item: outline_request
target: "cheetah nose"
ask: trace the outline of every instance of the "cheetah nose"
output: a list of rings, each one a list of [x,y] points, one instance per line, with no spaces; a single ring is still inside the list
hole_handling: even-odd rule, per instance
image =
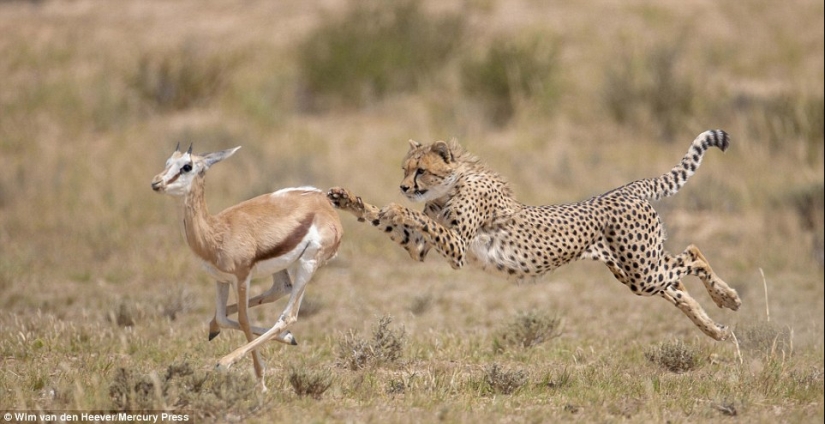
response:
[[[402,184],[401,186],[400,184],[400,189],[402,192],[406,192],[408,191],[410,187]]]

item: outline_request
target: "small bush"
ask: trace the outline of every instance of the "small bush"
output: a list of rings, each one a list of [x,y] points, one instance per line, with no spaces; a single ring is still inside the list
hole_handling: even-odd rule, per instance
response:
[[[338,361],[339,365],[351,370],[357,370],[365,368],[373,359],[371,345],[368,341],[359,338],[351,332],[344,335],[339,342]]]
[[[413,298],[411,305],[409,309],[412,314],[418,316],[422,315],[428,311],[432,308],[433,300],[433,296],[427,292],[426,294],[418,295]]]
[[[626,56],[616,61],[616,65],[606,70],[605,84],[602,91],[605,104],[609,112],[617,122],[624,124],[639,124],[649,119],[662,134],[664,140],[672,140],[687,118],[694,112],[696,91],[692,82],[676,72],[680,54],[679,46],[656,47],[642,57]]]
[[[696,349],[683,343],[680,339],[675,341],[665,342],[650,348],[645,352],[645,357],[650,361],[674,373],[681,373],[695,369],[698,365],[697,358],[698,354]]]
[[[144,374],[125,368],[118,368],[109,387],[109,394],[113,411],[159,410],[169,408],[192,410],[195,422],[210,421],[225,421],[227,417],[247,417],[258,413],[264,405],[260,393],[260,384],[249,374],[237,374],[201,371],[193,369],[187,362],[169,365],[162,377],[157,373]]]
[[[131,79],[131,87],[147,102],[161,110],[183,110],[207,102],[221,91],[226,84],[228,74],[234,64],[235,58],[206,54],[194,44],[188,44],[174,50],[165,52],[143,54]]]
[[[776,150],[787,148],[787,139],[797,137],[804,139],[812,149],[822,146],[822,141],[825,130],[825,104],[822,94],[783,92],[770,95],[739,95],[734,97],[732,107],[748,116],[748,128],[753,134],[753,138],[767,140],[770,146]]]
[[[464,20],[460,15],[432,16],[424,12],[418,0],[396,0],[390,1],[374,0],[363,2],[354,2],[350,10],[341,18],[336,17],[328,19],[298,47],[298,66],[313,107],[350,105],[358,107],[393,93],[412,90],[441,67],[459,44],[464,26]]]
[[[131,327],[135,325],[135,318],[136,312],[135,307],[131,303],[125,302],[121,302],[118,307],[117,311],[110,311],[109,320],[117,325],[121,327]]]
[[[353,371],[364,368],[371,364],[392,363],[401,358],[405,336],[404,329],[398,330],[390,327],[393,318],[386,316],[380,318],[378,324],[374,327],[372,339],[368,341],[357,337],[351,332],[343,337],[339,343],[338,364]]]
[[[494,364],[484,369],[484,382],[494,393],[505,394],[511,394],[523,386],[527,381],[527,377],[526,373],[520,370],[512,370],[502,369],[498,364]]]
[[[555,44],[536,38],[526,41],[517,41],[498,37],[480,59],[465,60],[461,68],[463,90],[468,96],[481,102],[489,119],[496,125],[504,125],[512,118],[521,102],[532,102],[548,108],[557,97],[556,80],[557,69]]]
[[[735,333],[741,349],[747,351],[755,352],[767,356],[771,356],[782,353],[791,354],[791,333],[789,328],[785,327],[778,327],[770,322],[753,322],[737,326]]]
[[[527,312],[520,312],[506,325],[500,330],[494,340],[494,352],[502,352],[507,347],[512,347],[529,348],[560,336],[561,334],[561,319],[557,317],[547,315],[534,310]]]
[[[162,315],[173,321],[177,319],[180,314],[184,314],[192,310],[196,302],[194,294],[187,287],[179,287],[170,293],[161,300]]]
[[[290,370],[289,381],[298,396],[309,396],[315,399],[320,399],[323,394],[332,385],[332,378],[328,371],[320,372],[293,368]]]

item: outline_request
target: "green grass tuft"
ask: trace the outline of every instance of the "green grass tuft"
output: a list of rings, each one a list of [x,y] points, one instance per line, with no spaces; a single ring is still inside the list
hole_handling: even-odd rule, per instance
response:
[[[394,93],[414,90],[443,66],[460,43],[465,23],[461,15],[432,15],[425,12],[419,0],[404,0],[382,1],[372,0],[365,2],[354,2],[343,17],[327,17],[317,29],[302,42],[298,50],[298,66],[306,89],[316,107],[334,106],[359,107]]]
[[[469,98],[482,103],[487,117],[495,124],[500,126],[508,123],[523,103],[532,103],[539,106],[542,110],[549,111],[558,98],[559,90],[557,86],[559,70],[556,57],[558,49],[553,41],[536,36],[525,40],[502,37],[496,38],[484,52],[482,57],[475,59],[466,59],[461,65],[462,90]]]

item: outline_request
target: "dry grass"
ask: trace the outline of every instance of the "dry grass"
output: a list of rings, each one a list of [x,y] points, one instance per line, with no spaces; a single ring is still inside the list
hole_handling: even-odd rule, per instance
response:
[[[308,92],[300,49],[324,27],[348,15],[349,1],[315,2],[90,1],[0,2],[0,254],[0,410],[170,410],[191,412],[198,422],[474,422],[615,422],[822,422],[823,418],[823,96],[823,4],[812,0],[723,2],[622,2],[448,1],[400,2],[430,23],[456,22],[448,55],[431,58],[421,73],[406,67],[385,87],[361,78],[355,91]],[[675,252],[697,243],[720,276],[739,291],[744,305],[735,313],[717,308],[695,278],[684,281],[712,318],[732,326],[740,343],[710,341],[682,314],[662,299],[635,297],[598,263],[574,263],[533,284],[516,285],[469,268],[456,273],[433,251],[425,263],[414,263],[379,232],[344,215],[345,239],[337,259],[317,273],[294,332],[299,346],[264,345],[269,392],[259,393],[247,358],[223,374],[212,371],[216,360],[242,343],[243,335],[228,331],[207,342],[215,288],[184,245],[174,201],[151,192],[149,183],[177,142],[193,142],[198,153],[242,145],[240,153],[210,171],[206,196],[212,212],[257,194],[289,185],[346,186],[376,204],[398,202],[399,162],[410,137],[423,142],[454,137],[510,180],[520,200],[533,204],[575,201],[671,168],[697,133],[719,127],[732,134],[733,145],[725,155],[713,151],[679,195],[656,204],[668,231],[667,249]],[[467,63],[483,63],[492,46],[533,39],[548,41],[550,62],[519,49],[520,73],[538,63],[548,64],[552,84],[492,67],[474,84],[499,83],[508,119],[491,126],[488,106],[467,89]],[[342,368],[342,346],[380,360]],[[252,309],[255,323],[272,323],[284,303]],[[396,25],[379,26],[387,42],[408,45]],[[514,337],[504,345],[502,330]],[[254,282],[255,292],[270,284]]]

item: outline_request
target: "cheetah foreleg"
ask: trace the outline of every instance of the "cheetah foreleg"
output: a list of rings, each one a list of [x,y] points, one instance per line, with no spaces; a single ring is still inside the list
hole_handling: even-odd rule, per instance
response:
[[[411,231],[410,235],[411,239],[420,240],[429,250],[429,246],[435,247],[438,252],[448,260],[454,269],[461,269],[465,262],[465,244],[462,238],[453,230],[446,228],[424,213],[408,209],[395,203],[391,203],[380,210],[379,215],[379,226],[388,231],[401,227],[406,231]]]
[[[376,206],[363,202],[360,196],[353,195],[349,190],[338,187],[333,187],[327,194],[333,205],[339,209],[344,210],[352,214],[361,222],[367,222],[376,227],[380,227],[380,222],[379,215],[380,209]],[[423,261],[431,247],[425,243],[422,235],[415,231],[404,225],[394,225],[390,227],[383,227],[384,231],[389,234],[390,239],[400,244],[408,253],[412,259],[419,261]]]
[[[328,191],[327,196],[336,208],[347,211],[355,216],[359,222],[367,221],[377,226],[378,218],[379,208],[373,205],[363,202],[360,196],[353,195],[349,190],[339,187],[334,187]]]

